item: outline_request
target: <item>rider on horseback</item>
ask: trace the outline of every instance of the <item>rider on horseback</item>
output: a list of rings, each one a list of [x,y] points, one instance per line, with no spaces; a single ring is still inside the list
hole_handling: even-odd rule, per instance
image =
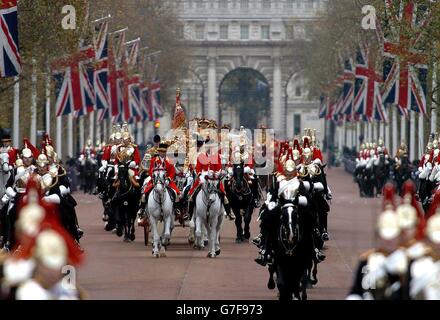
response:
[[[200,153],[197,158],[196,170],[197,178],[188,194],[189,198],[189,204],[188,213],[191,218],[192,216],[195,204],[195,200],[201,186],[210,172],[218,173],[222,171],[222,163],[220,153],[217,151],[215,142],[214,142],[208,138],[205,142],[198,140],[198,146],[202,147],[205,143],[206,150]],[[220,182],[218,191],[227,215],[231,218],[231,209],[225,193],[224,187],[222,182]]]
[[[258,207],[259,201],[260,201],[259,184],[258,180],[255,176],[255,172],[254,167],[255,163],[250,150],[247,150],[246,145],[241,145],[235,149],[233,154],[232,159],[233,164],[244,164],[244,173],[252,192],[254,204],[254,207]]]
[[[170,188],[174,191],[173,194],[174,198],[173,201],[177,206],[179,202],[179,197],[180,191],[174,181],[175,176],[176,172],[173,163],[166,156],[168,144],[164,143],[160,143],[157,149],[158,155],[151,159],[149,171],[149,178],[146,180],[147,184],[144,189],[138,213],[140,216],[144,212],[149,194],[154,188],[153,181],[152,177],[155,170],[162,170],[166,171],[166,176],[169,189]]]

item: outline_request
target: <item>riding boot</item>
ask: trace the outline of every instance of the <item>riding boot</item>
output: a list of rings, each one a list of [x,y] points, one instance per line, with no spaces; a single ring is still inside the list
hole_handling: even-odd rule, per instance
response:
[[[258,208],[259,206],[260,197],[258,187],[258,180],[256,179],[252,179],[252,183],[251,187],[253,198],[253,204],[255,208]]]
[[[188,201],[188,212],[189,220],[193,219],[192,218],[195,205],[195,201],[193,197],[189,197],[191,198]]]
[[[145,212],[145,209],[147,204],[145,195],[146,194],[142,195],[139,205],[139,209],[137,213],[139,217],[143,217]]]

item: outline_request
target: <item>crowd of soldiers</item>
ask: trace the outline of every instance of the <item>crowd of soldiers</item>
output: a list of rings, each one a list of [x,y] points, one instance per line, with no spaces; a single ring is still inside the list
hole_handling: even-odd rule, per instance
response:
[[[11,136],[6,135],[2,137],[2,146],[0,150],[2,179],[0,186],[1,197],[0,212],[0,298],[5,299],[43,300],[50,299],[79,299],[83,295],[73,282],[70,286],[63,285],[63,268],[69,264],[72,268],[81,262],[83,250],[79,242],[83,234],[78,222],[75,209],[77,204],[71,194],[69,181],[67,177],[65,168],[61,165],[49,136],[45,133],[40,149],[31,144],[28,139],[24,139],[22,148],[18,149],[12,146]]]
[[[383,138],[379,138],[377,142],[368,142],[361,144],[359,152],[357,154],[354,175],[355,182],[358,184],[360,197],[377,197],[382,195],[382,191],[385,184],[388,180],[394,180],[396,185],[396,192],[401,193],[404,182],[412,178],[412,171],[413,169],[408,157],[408,149],[404,141],[400,145],[395,156],[390,155],[384,144]]]
[[[390,182],[384,187],[383,210],[378,217],[376,226],[377,242],[376,248],[364,253],[361,257],[352,288],[347,299],[360,300],[436,300],[440,299],[440,265],[439,261],[440,253],[440,192],[436,191],[432,204],[425,215],[416,197],[416,189],[414,183],[409,180],[404,183],[401,198],[395,195],[395,186]]]

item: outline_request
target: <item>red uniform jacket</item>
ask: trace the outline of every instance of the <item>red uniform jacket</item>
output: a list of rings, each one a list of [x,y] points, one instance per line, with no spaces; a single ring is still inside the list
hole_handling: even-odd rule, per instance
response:
[[[171,187],[177,194],[181,193],[177,186],[174,182],[175,175],[176,173],[175,168],[171,161],[167,159],[163,159],[158,156],[155,156],[151,161],[150,163],[149,174],[151,178],[153,175],[154,169],[159,167],[165,169],[166,173],[166,177],[170,179],[169,187]],[[151,179],[144,190],[144,193],[148,193],[154,186],[153,187],[153,182]]]
[[[206,153],[200,153],[198,157],[197,158],[196,171],[199,175],[202,171],[206,171],[211,170],[216,172],[221,170],[222,168],[220,155],[219,153],[211,155],[209,155]]]
[[[222,166],[221,161],[220,154],[218,153],[211,155],[206,154],[208,153],[200,153],[197,158],[196,171],[197,174],[201,174],[203,171],[208,172],[206,171],[211,170],[215,172],[222,170]],[[200,178],[197,178],[190,191],[189,194],[191,196],[196,188],[200,185]],[[220,181],[220,191],[224,193],[224,187],[222,183]]]
[[[112,146],[110,145],[108,145],[104,147],[103,155],[102,156],[102,160],[104,160],[108,162],[110,161],[111,154],[111,150]]]

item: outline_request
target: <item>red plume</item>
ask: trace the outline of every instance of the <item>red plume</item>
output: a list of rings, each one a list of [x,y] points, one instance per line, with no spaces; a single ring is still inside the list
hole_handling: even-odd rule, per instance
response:
[[[305,137],[303,141],[303,148],[310,148],[310,145],[309,138]]]
[[[391,204],[394,210],[396,206],[395,199],[395,188],[393,184],[392,183],[388,183],[384,186],[383,193],[383,211],[387,205]]]

